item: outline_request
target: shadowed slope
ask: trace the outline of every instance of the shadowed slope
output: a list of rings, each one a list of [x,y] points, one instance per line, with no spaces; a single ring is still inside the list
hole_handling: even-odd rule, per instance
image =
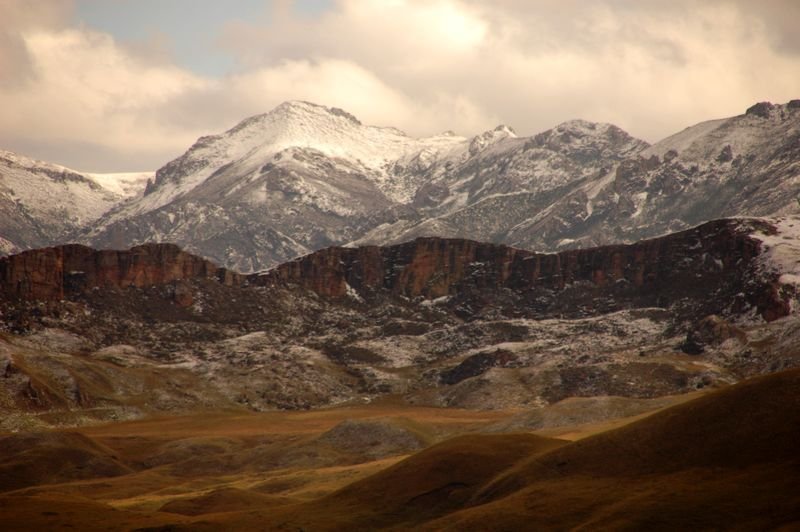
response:
[[[800,503],[800,459],[797,455],[797,443],[800,439],[800,370],[795,370],[747,381],[660,412],[630,425],[571,443],[528,435],[468,435],[448,440],[317,501],[278,510],[268,516],[269,523],[280,529],[339,530],[355,529],[508,530],[547,529],[698,529],[739,527],[750,531],[798,523]],[[244,528],[254,514],[235,517],[227,524]]]
[[[0,515],[2,515],[2,529],[9,532],[24,531],[77,530],[84,532],[118,530],[169,530],[173,523],[187,521],[182,515],[135,512],[116,509],[108,505],[76,496],[55,493],[51,494],[35,495],[30,497],[10,495],[0,497]]]
[[[800,370],[793,370],[743,382],[689,402],[668,409],[639,422],[580,441],[541,457],[537,457],[513,470],[482,493],[480,500],[494,499],[534,480],[576,474],[589,474],[595,476],[618,476],[663,474],[698,467],[745,467],[757,464],[798,459],[797,444],[800,440]],[[608,456],[617,456],[619,460],[608,460]]]
[[[112,450],[105,447],[84,435],[76,432],[44,432],[0,437],[0,492],[18,489],[23,487],[82,479],[119,476],[131,472],[130,468],[118,461]]]
[[[293,503],[292,499],[281,497],[276,497],[235,488],[225,488],[214,490],[201,496],[172,500],[161,507],[159,511],[192,516],[221,512],[226,512],[248,510],[254,507],[261,507],[278,506]]]
[[[654,529],[736,527],[757,530],[799,521],[800,517],[800,459],[797,454],[797,443],[800,439],[800,371],[794,370],[747,381],[674,407],[627,426],[592,437],[526,460],[491,482],[469,503],[476,506],[430,524],[433,529],[478,530],[487,522],[500,529],[527,527],[649,528]]]
[[[363,480],[354,483],[318,501],[291,510],[292,517],[285,520],[279,516],[274,523],[289,527],[294,526],[312,530],[367,529],[401,526],[412,527],[460,508],[489,480],[523,458],[542,453],[564,445],[563,441],[526,434],[505,435],[467,435],[454,438],[425,450],[389,468]]]

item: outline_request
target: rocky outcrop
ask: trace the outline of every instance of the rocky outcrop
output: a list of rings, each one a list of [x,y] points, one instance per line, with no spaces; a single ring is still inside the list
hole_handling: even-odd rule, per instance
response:
[[[762,118],[769,118],[770,111],[775,107],[771,102],[760,102],[753,105],[746,110],[746,115],[753,115],[758,116]]]
[[[717,220],[683,232],[629,245],[617,245],[547,254],[461,239],[425,238],[390,247],[330,248],[296,259],[267,272],[244,277],[169,244],[154,244],[135,247],[128,251],[96,250],[76,244],[30,251],[0,259],[0,297],[7,300],[60,300],[98,288],[122,288],[174,284],[173,298],[180,307],[193,304],[192,291],[180,281],[209,278],[227,286],[255,285],[305,289],[325,297],[373,298],[383,296],[439,300],[463,318],[474,319],[496,312],[506,316],[532,317],[583,317],[631,308],[674,307],[680,317],[696,321],[711,314],[728,315],[746,312],[753,308],[767,321],[787,315],[792,308],[778,281],[779,274],[760,270],[761,241],[751,235],[756,231],[767,233],[776,231],[767,221],[755,220]]]
[[[7,299],[42,300],[58,300],[96,288],[115,288],[142,287],[169,283],[175,281],[203,278],[216,280],[225,285],[232,285],[241,282],[241,276],[217,266],[211,262],[183,251],[177,246],[170,244],[148,244],[125,251],[109,250],[96,250],[80,245],[69,245],[33,250],[0,259],[0,298]]]
[[[800,216],[771,220],[719,220],[684,232],[633,244],[546,254],[468,240],[425,238],[392,247],[332,248],[295,260],[264,274],[241,277],[168,245],[150,245],[127,251],[96,251],[76,245],[39,250],[0,260],[0,431],[22,426],[29,421],[6,416],[4,411],[33,412],[37,424],[45,412],[55,414],[45,423],[68,423],[77,418],[102,420],[191,409],[297,409],[372,399],[389,394],[417,405],[471,408],[528,408],[575,396],[647,397],[681,393],[752,375],[800,365],[800,327],[796,310],[787,318],[763,324],[790,312],[800,274]],[[690,364],[681,349],[700,357]]]
[[[680,346],[681,350],[688,354],[695,355],[702,354],[707,346],[715,346],[733,338],[742,343],[746,343],[746,333],[740,328],[735,326],[718,316],[712,315],[703,319],[694,327],[688,331],[686,340]]]
[[[268,272],[251,277],[251,282],[271,286],[298,286],[329,298],[358,294],[361,298],[380,293],[432,299],[449,296],[458,304],[467,304],[472,310],[489,305],[504,304],[498,298],[510,300],[525,315],[540,317],[547,315],[583,316],[626,308],[683,305],[692,300],[691,315],[738,312],[754,306],[765,319],[775,319],[789,313],[789,307],[776,290],[776,279],[758,273],[757,258],[761,243],[749,235],[756,230],[773,231],[768,223],[755,220],[719,220],[682,232],[629,245],[619,245],[546,254],[460,239],[424,238],[392,247],[329,248],[282,265]]]

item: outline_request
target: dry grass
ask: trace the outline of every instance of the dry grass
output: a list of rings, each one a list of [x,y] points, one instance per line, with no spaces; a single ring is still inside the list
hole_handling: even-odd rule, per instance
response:
[[[519,412],[483,412],[405,407],[394,404],[355,406],[309,412],[219,413],[116,423],[70,431],[4,437],[0,446],[0,513],[4,530],[47,530],[62,527],[84,530],[131,530],[156,527],[198,530],[347,530],[376,528],[450,530],[589,529],[694,529],[735,527],[753,530],[800,525],[800,462],[796,450],[800,435],[800,371],[790,371],[741,383],[650,414],[556,429],[579,440],[573,442],[532,434],[482,434],[478,431],[500,424]],[[412,436],[430,447],[407,457],[401,448],[383,447],[374,437]]]

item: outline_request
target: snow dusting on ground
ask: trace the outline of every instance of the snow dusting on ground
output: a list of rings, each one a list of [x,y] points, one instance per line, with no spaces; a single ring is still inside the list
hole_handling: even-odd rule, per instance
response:
[[[776,234],[768,235],[758,232],[752,235],[762,242],[765,249],[761,257],[767,270],[781,273],[779,281],[784,284],[800,287],[800,216],[795,215],[771,220],[777,230]]]
[[[147,172],[104,173],[92,173],[86,174],[104,188],[122,197],[127,198],[135,197],[143,194],[148,180],[153,179],[155,174],[154,170]]]
[[[118,194],[101,186],[84,174],[61,166],[32,159],[0,149],[0,193],[21,206],[29,216],[47,225],[51,224],[66,230],[87,224],[97,219],[122,199]]]

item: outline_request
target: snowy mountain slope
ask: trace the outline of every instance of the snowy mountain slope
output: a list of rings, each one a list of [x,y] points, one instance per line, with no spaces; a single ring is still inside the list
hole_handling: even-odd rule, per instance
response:
[[[160,207],[214,178],[229,164],[236,164],[240,173],[254,172],[278,154],[289,148],[310,148],[320,153],[335,163],[341,162],[362,173],[388,198],[399,203],[405,201],[415,192],[413,187],[402,187],[389,175],[388,168],[396,161],[420,155],[424,150],[433,159],[463,143],[465,139],[452,135],[443,135],[426,139],[414,139],[394,128],[364,126],[357,118],[342,110],[299,101],[284,102],[268,113],[248,118],[223,134],[202,137],[182,156],[158,170],[154,184],[147,192],[147,198],[126,210],[125,215],[146,212]]]
[[[344,111],[302,102],[286,102],[270,112],[247,119],[225,133],[201,138],[182,156],[160,169],[145,195],[113,210],[84,236],[92,245],[120,247],[151,241],[173,241],[229,267],[247,271],[263,269],[305,252],[334,244],[387,244],[422,236],[464,237],[544,250],[631,241],[684,228],[715,218],[738,215],[765,216],[793,212],[798,178],[798,103],[777,106],[759,103],[742,116],[700,123],[651,146],[612,125],[573,120],[532,137],[520,137],[505,125],[468,139],[449,134],[423,139],[412,138],[395,129],[366,126]]]
[[[614,125],[574,120],[529,138],[519,138],[503,125],[488,134],[495,134],[488,143],[486,134],[475,137],[471,143],[470,155],[457,164],[450,163],[446,171],[432,178],[417,193],[414,204],[423,213],[417,221],[403,220],[392,226],[382,226],[371,231],[357,243],[394,243],[420,236],[448,236],[503,242],[506,234],[519,224],[548,211],[553,202],[582,184],[599,182],[622,160],[640,153],[648,144],[629,135]]]
[[[800,293],[800,216],[795,215],[783,217],[770,221],[775,229],[773,234],[754,234],[763,244],[763,250],[761,257],[764,271],[777,274],[779,283],[791,287],[796,294]]]
[[[155,172],[123,172],[121,173],[89,173],[85,174],[103,187],[124,198],[132,198],[143,194],[147,185],[148,181],[154,179]]]
[[[162,167],[143,197],[119,206],[84,236],[92,245],[108,247],[128,246],[149,241],[172,241],[225,265],[245,271],[263,269],[310,250],[355,241],[383,243],[421,235],[441,234],[493,240],[527,217],[528,211],[544,208],[548,197],[568,184],[591,177],[611,165],[646,148],[647,144],[608,124],[572,121],[532,138],[519,138],[510,127],[501,126],[469,139],[449,133],[422,139],[412,138],[395,129],[366,126],[345,111],[302,102],[287,102],[265,114],[249,118],[225,133],[199,139],[184,155]],[[483,214],[485,207],[503,202],[501,197],[521,195],[526,199],[500,216]]]
[[[121,248],[148,242],[173,242],[226,266],[247,272],[268,268],[293,257],[330,245],[395,243],[421,236],[451,236],[503,243],[529,249],[552,250],[631,241],[679,230],[710,219],[733,216],[771,216],[795,213],[800,192],[800,100],[781,105],[757,103],[740,116],[700,123],[651,146],[612,125],[573,120],[531,137],[519,137],[508,125],[468,138],[449,133],[417,140],[394,128],[367,126],[345,111],[304,102],[286,102],[267,113],[248,118],[224,133],[200,138],[186,153],[158,170],[143,194],[133,194],[141,176],[96,177],[103,183],[132,198],[89,202],[79,213],[63,217],[70,221],[62,228],[52,228],[39,235],[29,226],[43,227],[37,209],[21,210],[13,201],[4,207],[16,226],[0,235],[4,250],[76,239],[95,246]],[[12,239],[7,235],[25,233],[27,237]],[[43,213],[51,222],[59,216]]]
[[[68,239],[70,234],[96,220],[121,200],[122,196],[104,187],[85,175],[61,166],[31,159],[8,151],[0,150],[0,255],[34,247],[40,247]]]
[[[557,200],[551,207],[547,216],[531,218],[503,237],[503,241],[509,244],[540,249],[551,249],[564,242],[564,247],[579,247],[646,238],[689,227],[710,219],[734,216],[774,216],[799,212],[796,198],[800,196],[800,100],[781,105],[765,103],[753,105],[744,115],[703,123],[687,129],[660,142],[621,163],[600,182],[587,184]]]
[[[420,170],[468,149],[466,139],[448,133],[425,139],[414,139],[393,128],[366,126],[344,111],[303,102],[286,102],[268,113],[246,119],[225,133],[201,138],[183,155],[157,171],[154,182],[147,187],[144,196],[119,206],[86,232],[83,238],[98,246],[117,247],[152,241],[172,241],[228,266],[247,271],[258,270],[317,248],[353,240],[375,225],[394,220],[412,198],[425,176]]]
[[[506,126],[500,126],[495,130],[476,137],[470,143],[470,157],[461,164],[440,177],[431,181],[429,186],[436,188],[447,187],[449,197],[464,198],[461,202],[455,201],[451,208],[447,202],[435,210],[451,211],[495,195],[525,192],[542,193],[594,174],[618,161],[636,154],[648,146],[645,142],[634,138],[615,126],[578,120],[572,120],[530,138],[519,138]],[[424,205],[427,198],[419,198],[427,192],[421,189],[417,201]]]

